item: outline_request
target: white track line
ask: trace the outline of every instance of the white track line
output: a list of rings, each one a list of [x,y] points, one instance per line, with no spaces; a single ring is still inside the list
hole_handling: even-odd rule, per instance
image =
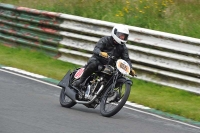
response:
[[[174,120],[167,118],[165,118],[161,116],[151,113],[150,113],[140,110],[129,107],[124,106],[124,108],[125,108],[138,112],[145,114],[147,114],[161,119],[174,122],[185,125],[191,127],[198,129],[200,129],[200,127],[196,126],[186,123],[180,121]],[[59,88],[61,89],[62,88],[56,85],[51,84],[46,82],[44,82],[40,80],[39,80],[29,77],[15,73],[8,71],[0,69],[0,71],[6,72],[11,74],[19,76],[25,78],[39,82],[44,84],[58,88]]]
[[[161,119],[174,122],[185,125],[191,127],[198,129],[200,129],[200,127],[196,126],[186,123],[180,121],[174,120],[160,116],[152,113],[150,113],[140,110],[125,106],[123,107],[125,108],[136,111],[141,113],[150,115]]]
[[[62,88],[56,85],[51,84],[43,81],[39,80],[26,76],[12,72],[5,70],[0,69],[0,71],[6,72],[11,74],[19,76],[25,78],[35,81],[45,84],[51,86],[58,88]]]

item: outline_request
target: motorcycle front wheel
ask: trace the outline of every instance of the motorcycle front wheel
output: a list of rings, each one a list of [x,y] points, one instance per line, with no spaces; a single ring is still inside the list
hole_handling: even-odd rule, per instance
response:
[[[59,100],[62,107],[70,108],[74,106],[74,105],[77,103],[73,101],[65,94],[65,90],[63,87],[60,93],[60,97]]]
[[[131,85],[127,83],[122,83],[122,84],[113,90],[110,89],[106,90],[106,92],[104,94],[100,104],[100,112],[103,116],[108,117],[110,117],[114,115],[119,112],[126,102],[129,96],[131,88]]]

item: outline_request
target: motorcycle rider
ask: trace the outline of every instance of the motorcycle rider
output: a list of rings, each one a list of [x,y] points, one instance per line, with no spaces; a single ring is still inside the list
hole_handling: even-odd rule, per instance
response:
[[[101,63],[101,65],[106,65],[108,62],[109,61],[108,56],[113,56],[117,59],[121,58],[121,59],[125,60],[129,64],[131,68],[130,75],[134,76],[135,75],[135,71],[134,71],[129,57],[128,50],[125,44],[126,44],[127,41],[129,36],[129,32],[128,28],[124,25],[120,24],[118,24],[114,26],[111,33],[111,36],[107,36],[103,37],[99,40],[94,48],[92,57],[89,60],[85,67],[85,69],[80,79],[76,80],[73,84],[75,87],[79,88],[81,84],[82,83],[86,80],[85,79],[98,69],[98,67]]]

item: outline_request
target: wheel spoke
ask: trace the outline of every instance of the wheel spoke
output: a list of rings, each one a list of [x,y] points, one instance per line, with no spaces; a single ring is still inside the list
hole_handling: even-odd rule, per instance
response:
[[[121,109],[124,105],[126,101],[127,100],[130,93],[130,85],[125,83],[122,83],[121,86],[119,86],[113,90],[112,90],[105,92],[104,98],[103,99],[101,103],[101,114],[104,116],[109,117],[115,115],[118,111],[122,110]]]
[[[109,103],[111,104],[106,104],[105,107],[105,111],[109,112],[113,110],[116,106],[114,103]]]

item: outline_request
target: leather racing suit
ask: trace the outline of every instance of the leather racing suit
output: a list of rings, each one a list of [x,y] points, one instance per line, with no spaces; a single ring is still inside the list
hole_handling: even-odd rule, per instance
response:
[[[79,87],[80,84],[89,76],[94,72],[98,70],[98,66],[101,65],[105,65],[109,62],[109,58],[105,58],[100,56],[100,52],[105,52],[109,54],[107,55],[113,56],[117,59],[121,58],[122,59],[126,61],[130,66],[132,69],[131,61],[129,57],[128,50],[126,46],[127,45],[121,45],[114,41],[113,37],[111,36],[107,36],[103,37],[99,40],[94,48],[92,57],[88,60],[87,64],[86,64],[84,72],[80,79],[75,82],[74,86]]]

